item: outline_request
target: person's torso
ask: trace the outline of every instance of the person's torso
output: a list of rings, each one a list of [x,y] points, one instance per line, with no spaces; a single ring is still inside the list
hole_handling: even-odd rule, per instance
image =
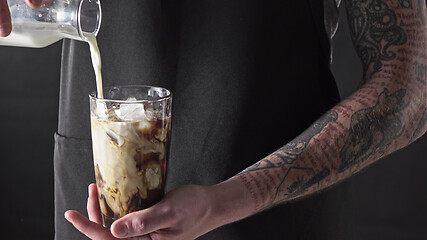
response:
[[[309,0],[289,1],[148,1],[134,0],[130,1],[103,1],[103,22],[98,38],[102,59],[104,86],[136,84],[153,85],[169,88],[174,93],[172,139],[170,152],[167,187],[171,189],[187,183],[211,185],[229,178],[289,142],[337,102],[339,97],[334,80],[328,68],[329,47],[323,30],[322,7],[311,4]],[[65,40],[63,49],[59,125],[59,135],[80,139],[90,139],[90,128],[88,93],[95,90],[95,81],[87,43]],[[201,239],[283,239],[287,236],[300,239],[308,235],[319,199],[313,198],[294,204],[281,206],[243,221],[213,231]]]

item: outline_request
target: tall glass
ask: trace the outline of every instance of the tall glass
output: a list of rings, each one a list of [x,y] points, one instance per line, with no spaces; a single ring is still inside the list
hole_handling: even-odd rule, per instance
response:
[[[91,126],[95,174],[99,200],[104,226],[109,228],[113,222],[126,214],[152,206],[164,196],[165,182],[171,131],[171,117],[172,95],[170,91],[164,88],[147,86],[118,86],[104,89],[104,99],[97,98],[95,92],[90,95]]]

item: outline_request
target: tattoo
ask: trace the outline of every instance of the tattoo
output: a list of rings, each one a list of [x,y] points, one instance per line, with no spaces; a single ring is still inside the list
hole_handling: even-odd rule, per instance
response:
[[[407,42],[407,37],[404,31],[398,24],[396,15],[383,0],[347,0],[346,9],[347,7],[349,21],[351,28],[351,35],[356,49],[362,61],[365,79],[367,72],[372,63],[373,70],[370,76],[381,71],[383,65],[383,61],[389,61],[396,58],[396,53],[388,48],[393,46],[402,45]]]
[[[402,8],[409,8],[413,9],[412,2],[412,0],[398,0],[399,3]]]
[[[311,187],[318,183],[330,175],[330,170],[327,168],[325,168],[320,172],[316,174],[312,168],[305,168],[291,167],[287,172],[284,177],[282,181],[278,187],[276,191],[276,195],[273,201],[277,198],[280,189],[286,189],[286,190],[283,196],[284,198],[279,201],[287,200],[303,194]],[[296,180],[292,182],[285,182],[289,177]]]
[[[274,153],[272,154],[277,158],[270,160],[266,158],[256,163],[250,167],[244,170],[242,173],[260,170],[264,169],[275,168],[280,167],[285,164],[291,164],[300,156],[303,151],[308,145],[311,139],[322,131],[329,123],[334,122],[338,119],[338,113],[331,110],[323,116],[308,129],[297,138]]]
[[[413,135],[410,141],[410,143],[414,142],[416,139],[416,138],[420,136],[422,130],[427,122],[427,107],[424,111],[423,115]]]
[[[375,106],[360,110],[353,114],[351,118],[350,127],[345,143],[339,154],[341,160],[341,164],[338,171],[342,172],[356,164],[364,161],[374,154],[378,154],[383,155],[387,147],[397,138],[403,133],[404,127],[401,120],[401,111],[409,105],[403,101],[406,94],[406,89],[401,89],[389,95],[389,91],[386,87],[383,92],[379,95]]]
[[[426,84],[427,74],[427,66],[422,63],[415,61],[413,65],[414,65],[416,78],[417,81],[423,84]]]
[[[424,11],[423,8],[424,10],[426,6],[424,5],[426,4],[425,1],[426,0],[418,0],[418,4],[419,14],[423,25],[426,26],[426,19],[424,15]]]

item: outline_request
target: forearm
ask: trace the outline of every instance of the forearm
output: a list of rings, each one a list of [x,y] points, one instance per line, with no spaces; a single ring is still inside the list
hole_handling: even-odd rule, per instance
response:
[[[425,15],[427,15],[423,1],[412,1],[411,9],[394,1],[369,1],[365,2],[348,0],[347,5],[354,42],[364,66],[365,83],[352,95],[332,109],[296,139],[231,179],[213,187],[213,198],[217,198],[215,206],[217,221],[224,223],[235,221],[280,203],[303,197],[328,187],[348,177],[388,154],[401,148],[412,142],[426,131],[427,88],[426,84],[427,58],[427,32],[425,24]]]

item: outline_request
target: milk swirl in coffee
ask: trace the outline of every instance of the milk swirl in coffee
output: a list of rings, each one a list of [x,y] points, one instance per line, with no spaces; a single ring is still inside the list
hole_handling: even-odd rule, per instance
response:
[[[95,173],[99,196],[101,212],[104,216],[104,224],[108,226],[115,220],[131,212],[149,207],[157,202],[163,197],[164,191],[165,178],[167,158],[167,152],[170,136],[170,117],[166,118],[151,116],[144,116],[145,119],[138,118],[134,119],[122,119],[117,116],[114,109],[109,109],[105,117],[102,117],[92,114],[91,118],[94,161]]]

